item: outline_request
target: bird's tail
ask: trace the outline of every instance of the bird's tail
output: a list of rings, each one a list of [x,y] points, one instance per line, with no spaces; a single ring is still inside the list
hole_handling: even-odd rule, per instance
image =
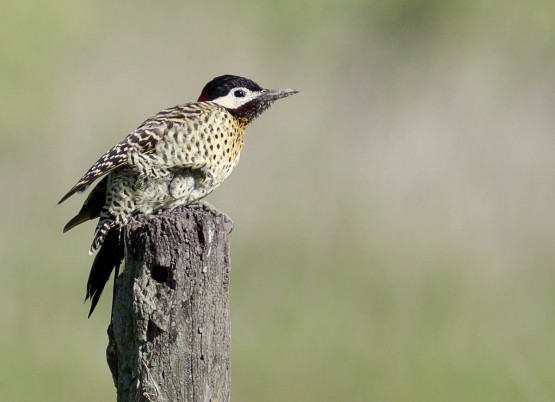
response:
[[[112,229],[117,227],[118,229],[122,227],[107,210],[108,209],[103,209],[100,215],[100,218],[94,233],[93,241],[89,250],[89,255],[93,255],[96,251],[100,249],[108,235],[108,234]]]
[[[114,226],[107,229],[106,233],[102,239],[98,253],[95,258],[88,278],[85,301],[90,298],[91,302],[91,306],[88,317],[90,317],[96,306],[99,300],[103,290],[113,270],[115,270],[115,279],[118,275],[119,271],[119,267],[124,255],[124,248],[121,236],[121,228],[118,226]]]

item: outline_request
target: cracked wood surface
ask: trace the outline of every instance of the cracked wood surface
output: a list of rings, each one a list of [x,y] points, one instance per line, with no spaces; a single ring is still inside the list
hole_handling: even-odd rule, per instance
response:
[[[230,277],[229,244],[224,216],[216,210],[197,207],[183,208],[152,215],[139,215],[125,228],[125,268],[116,282],[112,322],[108,330],[109,340],[107,358],[117,391],[117,402],[140,401],[174,402],[189,401],[230,401],[230,344],[229,281]]]

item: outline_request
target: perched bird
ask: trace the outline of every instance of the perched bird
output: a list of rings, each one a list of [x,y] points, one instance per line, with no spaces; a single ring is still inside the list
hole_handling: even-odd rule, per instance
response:
[[[254,119],[271,106],[273,102],[298,92],[292,89],[267,90],[262,88],[250,79],[231,75],[224,75],[215,78],[205,85],[197,102],[187,103],[163,110],[148,119],[100,158],[59,202],[61,203],[74,194],[85,191],[96,180],[102,178],[90,193],[78,214],[65,225],[64,232],[88,220],[99,218],[89,254],[97,253],[87,282],[86,299],[91,299],[90,317],[113,270],[118,274],[119,266],[123,258],[122,229],[134,215],[168,209],[195,203],[209,194],[227,178],[239,161],[244,130]]]

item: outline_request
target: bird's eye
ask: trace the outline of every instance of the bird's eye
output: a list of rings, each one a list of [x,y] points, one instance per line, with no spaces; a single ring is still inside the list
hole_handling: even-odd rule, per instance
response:
[[[245,93],[243,90],[235,90],[234,92],[234,96],[240,98],[245,97],[246,94]]]

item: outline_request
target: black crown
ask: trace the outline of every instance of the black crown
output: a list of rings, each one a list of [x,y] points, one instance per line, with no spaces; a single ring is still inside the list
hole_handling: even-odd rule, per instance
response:
[[[261,91],[262,89],[258,84],[251,80],[243,77],[231,75],[223,75],[215,78],[208,82],[203,89],[199,98],[199,101],[210,101],[226,95],[234,88],[246,88],[253,91]]]

